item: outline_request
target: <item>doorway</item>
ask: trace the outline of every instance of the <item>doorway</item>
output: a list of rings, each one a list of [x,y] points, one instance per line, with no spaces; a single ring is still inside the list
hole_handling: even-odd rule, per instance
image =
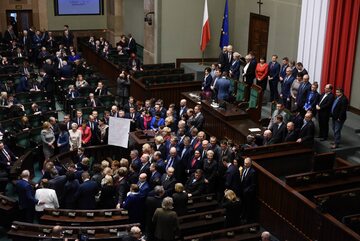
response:
[[[260,57],[265,57],[266,59],[267,53],[268,38],[269,30],[269,26],[270,18],[267,16],[265,16],[253,13],[250,13],[250,24],[249,29],[248,48],[248,52],[253,50],[258,62]]]
[[[33,27],[33,15],[32,10],[7,10],[6,13],[7,25],[12,25],[15,33],[17,35],[21,34],[22,30],[27,29],[29,29],[32,25]]]

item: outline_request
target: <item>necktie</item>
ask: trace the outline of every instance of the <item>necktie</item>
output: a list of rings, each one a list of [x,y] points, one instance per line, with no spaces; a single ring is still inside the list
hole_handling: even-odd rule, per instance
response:
[[[3,151],[2,151],[5,156],[6,157],[9,162],[10,160],[11,159],[9,154],[8,153],[4,148]]]
[[[191,163],[191,167],[195,167],[194,166],[196,162],[196,158],[193,158]]]
[[[320,106],[321,104],[326,97],[327,97],[327,94],[324,94],[324,95],[319,103]]]
[[[337,98],[336,98],[332,106],[331,112],[333,115],[334,110],[336,106],[339,101],[340,97],[339,97]]]
[[[172,167],[173,163],[173,158],[171,157],[166,166],[166,170],[167,169],[170,167]]]
[[[200,144],[200,140],[199,142],[198,140],[194,147],[194,149],[198,149],[197,148]]]
[[[242,180],[246,177],[248,170],[248,168],[245,168],[245,169],[242,176],[241,181],[244,181]]]
[[[96,103],[94,99],[93,98],[92,103],[93,107],[96,107]]]
[[[187,148],[185,146],[182,152],[181,157],[182,159],[185,153]]]

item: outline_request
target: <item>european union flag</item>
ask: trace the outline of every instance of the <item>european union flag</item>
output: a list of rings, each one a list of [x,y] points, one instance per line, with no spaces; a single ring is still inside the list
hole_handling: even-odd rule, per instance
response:
[[[221,49],[225,46],[229,45],[229,30],[228,15],[229,11],[228,10],[228,0],[226,0],[225,5],[223,20],[222,26],[220,39],[220,43],[219,45]]]

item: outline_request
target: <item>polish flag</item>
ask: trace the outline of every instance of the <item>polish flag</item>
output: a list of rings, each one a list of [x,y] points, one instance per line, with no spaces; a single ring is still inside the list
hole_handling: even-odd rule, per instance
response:
[[[207,0],[205,0],[204,13],[203,17],[203,21],[201,37],[200,48],[203,53],[205,49],[207,44],[210,40],[210,28],[208,14]]]

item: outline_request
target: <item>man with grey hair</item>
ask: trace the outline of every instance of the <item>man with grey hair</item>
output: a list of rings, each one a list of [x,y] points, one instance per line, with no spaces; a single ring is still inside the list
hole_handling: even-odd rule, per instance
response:
[[[161,208],[165,192],[164,188],[163,187],[158,185],[159,186],[155,186],[154,191],[153,190],[154,195],[149,195],[146,199],[145,203],[145,207],[146,213],[145,212],[146,231],[146,235],[149,241],[154,239],[154,227],[152,222],[152,218],[157,208]]]
[[[16,189],[18,192],[18,200],[20,212],[22,217],[21,216],[21,221],[30,222],[31,224],[34,220],[35,210],[35,205],[41,205],[45,203],[41,201],[36,199],[35,198],[35,194],[33,189],[30,183],[29,182],[30,174],[29,170],[23,170],[20,176],[22,178],[16,182]]]
[[[175,211],[172,211],[173,207],[173,199],[170,197],[166,197],[162,202],[161,208],[157,208],[154,214],[152,219],[154,227],[155,227],[154,231],[154,235],[157,240],[161,240],[166,241],[175,240],[176,234],[178,233],[179,229],[179,224],[177,215]]]
[[[271,235],[268,231],[264,231],[263,233],[262,231],[261,237],[261,241],[270,241],[271,239]]]

